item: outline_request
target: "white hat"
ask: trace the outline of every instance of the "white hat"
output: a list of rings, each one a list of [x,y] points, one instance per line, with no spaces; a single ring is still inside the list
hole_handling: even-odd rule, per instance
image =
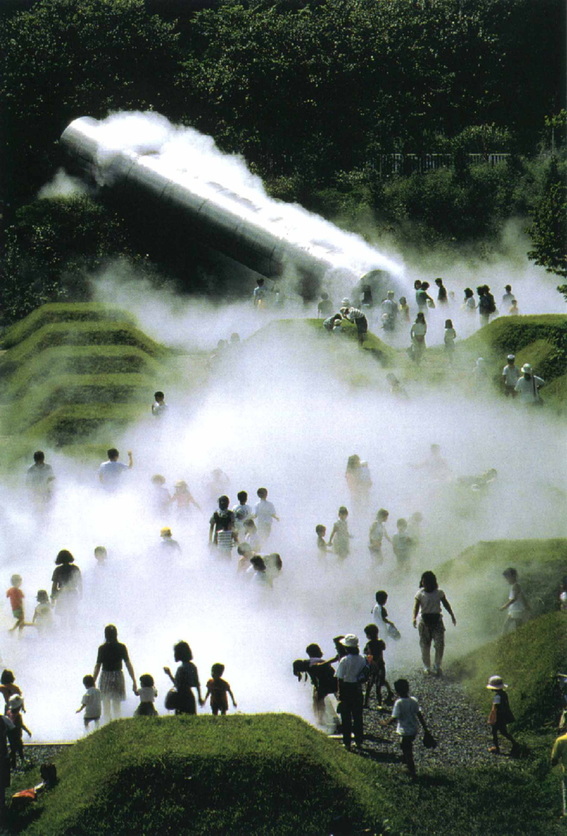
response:
[[[491,676],[488,681],[486,688],[492,690],[497,690],[504,689],[508,688],[508,685],[504,683],[500,676]]]
[[[525,363],[522,367],[521,369],[522,373],[530,373],[532,372],[532,368],[531,364],[527,363]]]
[[[508,360],[513,360],[515,359],[515,355],[513,354],[509,354],[507,357]]]
[[[341,302],[341,306],[344,307],[350,307],[351,303],[350,299],[348,298],[343,298]]]
[[[16,710],[22,708],[23,704],[24,704],[23,699],[20,695],[13,695],[9,700],[8,704],[10,709],[14,709]]]
[[[353,634],[348,634],[341,640],[341,644],[346,647],[359,647],[359,640],[357,636]]]

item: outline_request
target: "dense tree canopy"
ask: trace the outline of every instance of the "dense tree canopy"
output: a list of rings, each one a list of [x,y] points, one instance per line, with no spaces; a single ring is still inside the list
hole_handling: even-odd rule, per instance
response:
[[[60,164],[57,140],[69,121],[84,114],[100,118],[118,110],[157,110],[171,119],[211,133],[223,149],[242,153],[265,179],[272,193],[345,218],[362,208],[422,240],[490,236],[511,213],[528,214],[542,196],[541,164],[534,157],[544,141],[560,155],[565,141],[558,117],[564,98],[562,62],[565,8],[562,0],[253,0],[39,0],[18,13],[14,2],[0,9],[0,145],[2,156],[0,195],[8,225],[15,221],[17,208],[31,201]],[[454,170],[386,179],[379,165],[380,155],[391,152],[447,152],[456,156]],[[17,236],[10,230],[2,270],[13,279],[32,275],[19,215]],[[556,224],[563,194],[558,184],[539,207],[534,230]],[[471,167],[466,154],[511,151],[510,165],[498,172]],[[68,268],[45,251],[33,256],[47,278]],[[74,208],[92,228],[101,223],[100,240],[105,240],[105,221],[85,206]],[[67,222],[56,207],[44,205],[42,225]],[[543,262],[536,232],[533,253]]]

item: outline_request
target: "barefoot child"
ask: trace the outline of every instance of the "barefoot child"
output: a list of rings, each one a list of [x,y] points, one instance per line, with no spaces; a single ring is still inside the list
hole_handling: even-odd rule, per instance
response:
[[[217,663],[212,666],[211,673],[211,677],[206,684],[207,692],[203,702],[203,706],[210,695],[210,704],[213,715],[217,716],[220,713],[225,716],[228,709],[228,701],[227,694],[230,694],[234,708],[238,707],[228,682],[222,678],[225,668],[223,664]]]

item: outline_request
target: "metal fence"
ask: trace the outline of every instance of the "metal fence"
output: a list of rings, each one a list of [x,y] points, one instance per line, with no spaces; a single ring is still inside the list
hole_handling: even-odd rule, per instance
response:
[[[456,157],[450,153],[412,154],[392,153],[378,155],[378,167],[380,176],[388,176],[394,174],[404,174],[421,173],[454,166]],[[506,162],[511,155],[507,153],[471,153],[466,156],[470,164],[487,163],[492,166]]]

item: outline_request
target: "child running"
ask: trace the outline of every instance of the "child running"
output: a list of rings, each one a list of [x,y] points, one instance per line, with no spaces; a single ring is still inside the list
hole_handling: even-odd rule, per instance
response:
[[[397,532],[392,539],[392,546],[397,562],[398,568],[402,570],[407,570],[411,557],[413,542],[412,538],[408,534],[408,524],[406,519],[402,518],[397,520]]]
[[[75,713],[85,712],[83,716],[85,730],[87,730],[90,723],[94,723],[95,728],[98,728],[101,714],[102,700],[101,691],[96,687],[94,677],[90,675],[83,676],[83,684],[86,690],[81,700],[81,704]]]
[[[211,677],[206,684],[207,692],[203,702],[204,706],[210,695],[210,704],[212,713],[216,716],[220,713],[226,715],[228,708],[228,699],[227,694],[230,694],[234,708],[238,707],[230,686],[228,682],[222,678],[225,668],[224,664],[216,663],[211,667]]]
[[[371,527],[369,533],[369,550],[376,563],[383,564],[382,542],[384,538],[391,543],[391,539],[387,532],[385,525],[389,516],[389,512],[383,508],[377,512],[376,518]]]
[[[6,591],[6,596],[10,601],[13,616],[16,620],[9,632],[13,632],[17,629],[22,630],[25,624],[23,604],[24,594],[20,588],[22,583],[22,577],[18,574],[11,575],[11,582],[12,586]]]

